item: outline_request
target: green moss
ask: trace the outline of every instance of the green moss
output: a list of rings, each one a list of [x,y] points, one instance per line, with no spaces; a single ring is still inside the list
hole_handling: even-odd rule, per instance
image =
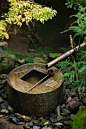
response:
[[[60,55],[61,57],[61,53],[54,53],[52,54],[48,57],[54,58],[58,58]]]
[[[70,129],[86,129],[86,108],[81,108],[75,116],[75,117],[71,125],[72,128]]]

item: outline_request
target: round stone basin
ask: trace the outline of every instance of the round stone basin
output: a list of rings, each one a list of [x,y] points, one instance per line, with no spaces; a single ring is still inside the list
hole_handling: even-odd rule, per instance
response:
[[[28,63],[30,64],[25,64],[13,69],[9,74],[8,77],[8,84],[9,82],[8,89],[8,100],[9,104],[13,107],[15,112],[18,112],[22,114],[29,115],[33,115],[37,116],[46,115],[51,113],[56,109],[57,105],[61,104],[63,101],[63,96],[64,92],[63,85],[63,79],[59,79],[62,75],[61,71],[60,73],[58,69],[59,68],[54,67],[50,68],[53,70],[54,74],[54,76],[47,76],[48,74],[48,70],[46,70],[45,66],[47,65],[43,64],[40,64]],[[44,80],[37,85],[36,84],[42,79]],[[30,89],[35,85],[36,85],[33,89]],[[45,79],[42,78],[44,78],[45,76]]]

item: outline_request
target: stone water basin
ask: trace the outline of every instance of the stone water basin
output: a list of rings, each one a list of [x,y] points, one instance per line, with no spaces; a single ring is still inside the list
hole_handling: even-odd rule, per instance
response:
[[[13,69],[9,74],[8,77],[8,84],[9,82],[8,89],[8,100],[9,104],[13,107],[15,112],[18,112],[22,114],[29,115],[33,115],[37,116],[46,115],[53,112],[56,109],[57,105],[61,104],[63,101],[64,88],[63,87],[63,79],[58,80],[62,75],[62,73],[55,67],[50,68],[53,70],[54,74],[52,77],[48,76],[42,82],[37,85],[31,90],[29,91],[30,87],[31,88],[48,74],[48,70],[46,70],[45,66],[47,65],[43,64],[40,64],[28,63],[30,64],[25,64]]]

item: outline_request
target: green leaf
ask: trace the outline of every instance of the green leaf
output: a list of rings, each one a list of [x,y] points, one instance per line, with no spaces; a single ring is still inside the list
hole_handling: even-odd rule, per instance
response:
[[[79,73],[83,73],[81,72],[86,71],[86,66],[84,66],[78,70]]]

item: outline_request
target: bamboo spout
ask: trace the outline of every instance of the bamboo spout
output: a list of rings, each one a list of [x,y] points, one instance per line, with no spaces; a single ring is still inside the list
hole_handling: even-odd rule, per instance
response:
[[[78,51],[79,48],[85,46],[86,44],[86,43],[84,43],[80,44],[79,46],[77,46],[74,48],[65,53],[59,57],[50,62],[46,65],[46,69],[50,68],[51,67],[60,61],[72,54],[77,51]]]

